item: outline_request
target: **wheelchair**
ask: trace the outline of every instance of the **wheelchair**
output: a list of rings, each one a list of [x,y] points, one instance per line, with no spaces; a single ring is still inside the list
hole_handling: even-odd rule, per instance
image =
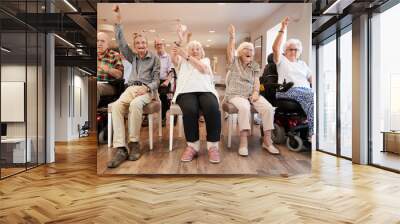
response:
[[[113,85],[116,89],[117,91],[115,95],[109,96],[102,96],[100,99],[99,104],[97,108],[96,120],[97,124],[97,140],[98,144],[105,144],[107,143],[108,135],[107,130],[108,132],[107,126],[108,128],[108,104],[109,104],[117,100],[124,91],[125,89],[124,79],[118,79],[110,81],[109,80],[109,84]]]
[[[276,65],[273,60],[273,54],[270,54],[267,59],[268,63],[265,68],[263,74],[260,78],[260,82],[264,87],[264,91],[260,93],[275,107],[276,107],[274,119],[274,129],[272,132],[272,141],[276,144],[285,144],[292,151],[298,152],[302,150],[311,150],[311,143],[308,139],[309,130],[307,122],[307,117],[300,104],[296,101],[292,99],[288,99],[276,98],[276,92],[286,92],[293,86],[293,82],[278,84],[278,75]]]

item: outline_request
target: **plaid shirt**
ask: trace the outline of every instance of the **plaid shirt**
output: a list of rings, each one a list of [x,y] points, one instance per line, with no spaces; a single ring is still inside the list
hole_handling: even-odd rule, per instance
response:
[[[110,49],[107,49],[106,51],[101,54],[97,54],[97,64],[98,68],[97,73],[97,80],[100,81],[109,81],[115,79],[114,77],[107,73],[102,69],[101,69],[100,65],[107,65],[111,68],[117,69],[121,71],[123,74],[124,68],[122,62],[121,57],[119,53]]]

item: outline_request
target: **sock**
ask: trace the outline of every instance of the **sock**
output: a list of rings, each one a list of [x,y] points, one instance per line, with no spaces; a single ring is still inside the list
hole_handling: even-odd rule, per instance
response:
[[[273,144],[271,137],[272,130],[264,130],[264,143],[268,146]]]
[[[188,146],[193,147],[191,148],[195,148],[193,149],[198,152],[200,148],[200,141],[199,140],[195,142],[187,142]]]
[[[211,142],[207,141],[207,149],[210,149],[212,147],[216,147],[218,150],[218,142]]]

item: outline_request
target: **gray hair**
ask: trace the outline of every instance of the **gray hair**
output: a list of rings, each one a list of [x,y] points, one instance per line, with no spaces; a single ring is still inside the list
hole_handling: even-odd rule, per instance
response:
[[[284,48],[283,48],[286,53],[287,48],[291,45],[295,45],[298,50],[296,54],[296,58],[298,59],[302,53],[302,44],[300,40],[298,39],[289,39],[289,41],[288,39],[284,45]]]
[[[253,57],[255,53],[254,51],[254,47],[253,43],[249,42],[242,42],[238,47],[236,50],[236,55],[239,56],[239,52],[246,48],[252,49],[253,51],[252,55]]]
[[[191,49],[196,47],[200,48],[200,58],[204,58],[205,56],[205,52],[203,48],[201,43],[199,41],[193,40],[194,41],[190,41],[187,45],[186,47],[188,52],[190,52]]]

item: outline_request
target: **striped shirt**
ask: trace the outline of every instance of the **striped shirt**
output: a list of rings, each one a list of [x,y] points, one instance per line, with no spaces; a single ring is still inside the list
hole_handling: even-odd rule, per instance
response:
[[[120,70],[123,74],[124,68],[124,67],[122,63],[120,54],[116,51],[109,49],[108,49],[102,53],[97,54],[97,64],[98,68],[97,73],[97,80],[100,81],[108,81],[116,79],[101,68],[101,65],[108,65],[109,68],[112,68]]]
[[[255,80],[259,78],[261,74],[259,64],[254,61],[244,68],[243,67],[242,63],[240,63],[240,59],[236,56],[233,61],[228,68],[228,73],[226,79],[226,85],[225,100],[228,100],[232,98],[237,96],[246,98],[250,97],[253,91]]]

